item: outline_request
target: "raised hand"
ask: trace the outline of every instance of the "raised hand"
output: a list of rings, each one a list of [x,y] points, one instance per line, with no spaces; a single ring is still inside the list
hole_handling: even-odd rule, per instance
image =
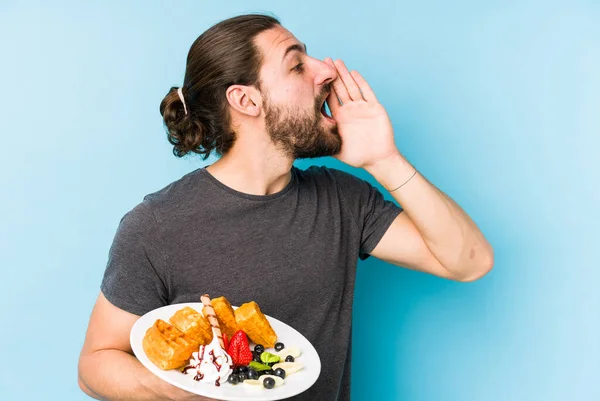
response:
[[[391,158],[398,157],[400,153],[395,145],[393,129],[387,112],[377,99],[372,89],[363,77],[356,71],[349,72],[344,63],[340,60],[333,61],[329,58],[324,61],[336,69],[338,76],[332,83],[332,91],[327,99],[328,105],[333,117],[337,123],[342,142],[341,151],[334,157],[351,166],[367,169],[376,163]]]

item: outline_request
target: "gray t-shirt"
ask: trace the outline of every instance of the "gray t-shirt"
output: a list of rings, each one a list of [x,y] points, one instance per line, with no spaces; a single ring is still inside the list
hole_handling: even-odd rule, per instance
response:
[[[146,196],[143,201],[123,217],[114,238],[101,288],[104,295],[115,306],[137,315],[168,304],[199,301],[201,294],[208,293],[211,297],[224,296],[235,306],[254,299],[265,314],[273,316],[298,330],[315,346],[322,363],[321,376],[312,388],[293,399],[298,400],[350,400],[350,347],[353,298],[357,260],[367,258],[401,210],[395,203],[385,200],[380,192],[367,182],[347,173],[334,169],[314,166],[304,170],[292,167],[292,179],[284,189],[275,194],[263,196],[246,194],[233,190],[214,178],[205,168],[197,169],[159,191]]]

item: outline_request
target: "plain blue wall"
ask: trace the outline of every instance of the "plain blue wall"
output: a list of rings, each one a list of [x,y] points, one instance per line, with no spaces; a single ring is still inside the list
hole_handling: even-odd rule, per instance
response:
[[[342,58],[365,75],[392,117],[399,148],[430,180],[460,203],[481,227],[496,249],[496,269],[482,280],[471,284],[456,283],[371,260],[360,263],[355,304],[353,388],[354,400],[461,401],[600,400],[600,339],[597,246],[600,156],[600,4],[594,1],[368,1],[353,5],[349,2],[305,0],[302,6],[280,1],[206,2],[43,2],[4,1],[0,3],[1,83],[0,112],[2,116],[0,226],[2,280],[0,400],[85,400],[76,385],[76,364],[91,308],[97,294],[109,247],[120,217],[145,196],[203,164],[197,159],[178,160],[170,154],[157,106],[170,86],[182,83],[187,52],[194,39],[214,22],[246,11],[272,11],[306,44],[312,56]],[[313,162],[341,167],[373,182],[368,174],[342,166],[331,158]]]

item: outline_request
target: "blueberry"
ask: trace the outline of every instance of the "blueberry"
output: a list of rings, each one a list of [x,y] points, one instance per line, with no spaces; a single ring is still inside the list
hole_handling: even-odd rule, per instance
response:
[[[288,355],[285,360],[285,362],[294,362],[295,360],[295,359],[292,355]]]
[[[275,344],[275,349],[276,351],[280,351],[285,348],[285,345],[283,343],[279,342]]]
[[[254,351],[253,352],[253,361],[255,361],[261,363],[262,363],[262,361],[260,357],[260,354]]]
[[[260,344],[259,344],[254,347],[254,351],[259,355],[263,353],[265,350],[264,346]]]
[[[244,372],[242,372],[238,373],[238,377],[240,382],[242,382],[247,379],[248,379],[248,372],[246,371]]]
[[[263,386],[267,389],[271,389],[275,387],[275,380],[272,378],[268,377],[263,380]]]
[[[234,368],[233,373],[238,374],[244,372],[245,372],[249,369],[245,366],[239,366]]]
[[[281,368],[276,368],[273,375],[281,377],[283,379],[285,379],[286,374],[285,370]]]
[[[234,373],[229,376],[227,381],[231,384],[233,385],[237,385],[240,381],[239,376],[236,374]]]
[[[255,380],[257,380],[260,376],[258,372],[252,369],[249,369],[247,373],[248,379]]]
[[[271,369],[263,371],[265,375],[274,375],[274,371]]]

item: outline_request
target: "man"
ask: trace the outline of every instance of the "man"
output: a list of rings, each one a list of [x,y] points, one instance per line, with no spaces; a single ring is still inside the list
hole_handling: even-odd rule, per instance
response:
[[[207,156],[213,151],[222,156],[212,165],[195,171],[148,197],[124,217],[115,236],[100,293],[92,313],[79,364],[79,385],[90,397],[111,400],[200,400],[205,399],[168,385],[146,370],[132,355],[128,333],[139,315],[166,304],[198,301],[202,293],[226,297],[235,305],[255,299],[264,311],[297,329],[315,345],[322,362],[322,374],[314,386],[294,400],[348,400],[349,394],[351,312],[357,259],[372,256],[391,263],[458,281],[473,281],[485,275],[493,266],[493,250],[471,219],[448,197],[432,185],[407,162],[396,147],[390,118],[363,77],[339,61],[321,61],[307,55],[305,46],[273,18],[259,15],[246,15],[223,21],[202,34],[190,48],[183,87],[171,89],[161,104],[161,110],[176,156],[193,152]],[[294,159],[333,156],[349,165],[367,170],[404,208],[384,199],[381,193],[366,182],[341,171],[316,166],[303,171],[292,166]],[[325,101],[333,117],[325,114]]]

